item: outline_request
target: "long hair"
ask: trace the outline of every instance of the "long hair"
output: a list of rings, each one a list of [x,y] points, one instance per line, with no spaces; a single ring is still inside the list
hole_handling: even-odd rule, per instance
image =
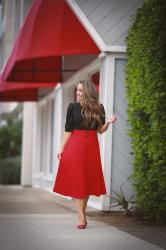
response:
[[[83,117],[83,122],[86,128],[89,128],[89,126],[92,130],[96,124],[98,128],[102,125],[101,117],[103,113],[103,110],[100,104],[99,105],[98,95],[95,87],[91,80],[82,80],[78,82],[81,84],[82,84],[82,99],[81,101],[82,109],[81,113]]]

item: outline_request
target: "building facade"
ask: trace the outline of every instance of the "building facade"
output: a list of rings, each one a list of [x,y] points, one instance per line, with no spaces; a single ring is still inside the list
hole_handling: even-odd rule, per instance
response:
[[[28,103],[24,103],[23,124],[22,168],[21,179],[21,184],[49,190],[51,193],[58,168],[58,160],[56,156],[63,136],[67,105],[74,100],[74,89],[79,80],[86,79],[91,79],[98,82],[99,96],[99,100],[104,105],[107,117],[117,112],[118,118],[116,123],[110,126],[108,130],[103,134],[98,136],[100,144],[100,149],[104,176],[107,190],[107,194],[100,197],[91,196],[87,205],[106,211],[119,209],[115,207],[115,192],[120,192],[121,187],[127,199],[133,194],[133,190],[132,185],[128,179],[132,172],[132,152],[130,140],[127,134],[128,129],[127,114],[127,101],[125,95],[125,77],[124,72],[126,60],[125,56],[126,52],[126,43],[125,41],[129,27],[132,23],[131,16],[135,14],[138,8],[142,6],[144,0],[93,0],[89,1],[81,0],[65,0],[78,19],[92,38],[101,51],[100,56],[70,56],[65,61],[65,65],[77,66],[77,72],[73,73],[65,73],[63,76],[63,84],[59,84],[52,90],[41,89],[41,97],[38,102]],[[28,3],[30,7],[32,1],[22,1]]]

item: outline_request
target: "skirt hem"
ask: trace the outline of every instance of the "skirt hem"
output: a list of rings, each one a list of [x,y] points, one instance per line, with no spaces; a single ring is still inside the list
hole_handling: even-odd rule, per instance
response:
[[[90,192],[92,193],[87,193],[84,195],[83,196],[77,195],[67,194],[67,193],[52,191],[55,193],[60,194],[66,196],[67,196],[78,199],[82,199],[86,198],[86,197],[91,195],[99,197],[102,195],[105,195],[106,193],[107,192],[99,193],[101,194],[98,193],[94,193]]]

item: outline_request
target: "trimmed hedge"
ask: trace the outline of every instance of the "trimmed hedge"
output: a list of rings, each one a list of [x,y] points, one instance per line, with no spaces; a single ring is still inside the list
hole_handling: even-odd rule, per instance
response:
[[[166,0],[149,0],[144,3],[142,8],[138,9],[137,13],[133,19],[133,24],[129,31],[127,39],[127,62],[125,72],[126,70],[126,94],[128,102],[128,119],[130,127],[128,133],[131,138],[131,141],[134,155],[133,164],[134,169],[131,178],[132,178],[136,193],[136,208],[144,218],[159,220],[166,220],[166,132]]]

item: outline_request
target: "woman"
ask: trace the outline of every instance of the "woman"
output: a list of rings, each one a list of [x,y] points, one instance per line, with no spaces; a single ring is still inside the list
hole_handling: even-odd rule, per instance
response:
[[[67,110],[64,137],[59,151],[57,156],[59,160],[59,166],[53,190],[53,192],[59,193],[63,195],[72,197],[75,199],[78,211],[78,221],[77,228],[82,229],[86,228],[87,222],[85,212],[89,196],[90,195],[100,196],[106,194],[106,189],[102,170],[97,132],[104,133],[108,128],[110,123],[113,123],[118,118],[114,115],[105,122],[105,111],[103,105],[98,103],[98,96],[94,84],[89,80],[83,80],[77,85],[76,94],[76,103],[70,103]]]

